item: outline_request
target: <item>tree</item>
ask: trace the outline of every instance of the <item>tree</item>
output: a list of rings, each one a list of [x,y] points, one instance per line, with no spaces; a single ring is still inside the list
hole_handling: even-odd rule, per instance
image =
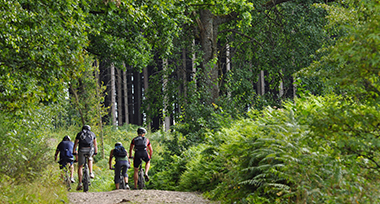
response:
[[[2,16],[0,23],[2,30],[0,37],[0,48],[2,52],[0,59],[0,88],[1,92],[0,101],[0,109],[3,111],[12,112],[33,106],[40,102],[49,103],[56,102],[63,99],[63,94],[68,85],[69,77],[74,77],[84,70],[84,60],[86,56],[83,48],[87,46],[87,39],[86,32],[89,28],[85,21],[86,14],[79,6],[80,2],[73,0],[61,2],[35,1],[1,1],[0,5]]]
[[[352,0],[342,3],[344,6],[319,4],[318,7],[326,9],[329,14],[329,23],[326,29],[332,36],[340,37],[336,43],[321,49],[317,52],[328,54],[305,69],[300,72],[301,75],[312,76],[317,76],[323,79],[326,83],[326,89],[331,91],[336,91],[345,95],[354,96],[361,100],[379,99],[380,90],[379,73],[378,67],[380,66],[380,52],[379,54],[380,40],[379,35],[380,9],[377,1],[366,1],[364,2]]]

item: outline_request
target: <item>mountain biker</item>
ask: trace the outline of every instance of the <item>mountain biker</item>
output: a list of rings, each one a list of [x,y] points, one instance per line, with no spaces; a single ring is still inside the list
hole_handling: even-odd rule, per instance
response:
[[[153,151],[151,144],[148,138],[145,137],[147,130],[141,127],[137,129],[138,136],[134,138],[131,142],[129,151],[129,155],[132,155],[132,151],[134,148],[135,152],[133,159],[134,173],[134,184],[136,190],[137,188],[138,174],[140,163],[141,165],[142,160],[146,162],[145,169],[145,174],[144,176],[146,181],[149,181],[149,178],[148,173],[150,165],[150,161],[152,157]],[[148,147],[149,152],[149,156],[148,154],[147,149]]]
[[[73,152],[73,147],[74,143],[72,142],[70,137],[66,135],[63,139],[58,145],[55,154],[55,161],[57,161],[57,157],[59,152],[60,158],[58,163],[60,164],[60,169],[62,169],[68,164],[69,164],[70,174],[70,179],[73,184],[75,181],[73,176],[74,174],[74,167],[73,163],[74,159],[72,152]]]
[[[122,144],[119,142],[118,141],[115,145],[115,149],[112,149],[110,153],[109,160],[109,168],[112,169],[112,158],[115,157],[115,173],[114,180],[116,189],[119,189],[119,184],[121,183],[120,178],[120,172],[121,172],[124,178],[125,183],[126,185],[126,189],[128,189],[129,191],[130,188],[128,184],[128,176],[127,171],[130,167],[130,162],[128,157],[127,152],[123,147],[121,151],[125,151],[125,157],[124,155],[122,156],[115,154],[116,152],[116,148],[120,148],[121,150]]]
[[[97,146],[95,133],[91,132],[91,128],[89,125],[85,125],[81,128],[83,129],[76,135],[76,137],[73,149],[73,153],[74,155],[78,154],[78,181],[79,179],[77,190],[81,190],[82,186],[83,167],[85,160],[85,154],[89,154],[88,165],[90,174],[90,178],[94,178],[94,175],[92,171],[93,161],[92,163],[93,158],[92,157],[97,154],[98,149]],[[77,145],[78,146],[79,143],[79,147],[77,152],[76,150]]]

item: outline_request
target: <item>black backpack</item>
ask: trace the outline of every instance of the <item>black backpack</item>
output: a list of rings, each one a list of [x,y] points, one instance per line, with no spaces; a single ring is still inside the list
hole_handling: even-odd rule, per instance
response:
[[[147,144],[146,145],[147,141],[147,139],[146,138],[141,136],[138,136],[134,139],[135,151],[139,151],[146,150]]]
[[[86,130],[83,130],[81,133],[79,143],[81,147],[92,147],[93,143],[93,137],[90,131]]]
[[[120,145],[118,146],[116,146],[113,152],[113,155],[116,157],[126,157],[127,155],[127,153],[124,147]]]

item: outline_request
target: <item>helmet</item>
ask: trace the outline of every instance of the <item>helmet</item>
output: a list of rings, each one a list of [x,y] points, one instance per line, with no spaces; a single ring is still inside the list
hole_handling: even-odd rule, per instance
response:
[[[137,129],[137,133],[140,134],[146,133],[147,132],[145,128],[140,127],[140,128]]]
[[[116,144],[115,142],[115,147],[118,146],[122,146],[122,143],[121,142],[117,142]]]
[[[67,134],[65,137],[64,135],[63,141],[71,141],[71,139]]]
[[[84,125],[82,129],[83,130],[91,130],[91,127],[88,125]]]

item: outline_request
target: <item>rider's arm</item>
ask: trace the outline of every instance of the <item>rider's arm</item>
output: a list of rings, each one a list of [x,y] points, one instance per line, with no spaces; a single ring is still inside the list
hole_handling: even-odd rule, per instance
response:
[[[134,145],[131,141],[129,152],[129,157],[132,157],[132,152]]]
[[[76,155],[77,153],[77,152],[76,148],[79,142],[79,139],[75,139],[75,141],[73,149],[73,155]]]
[[[113,150],[111,150],[109,158],[109,168],[112,169],[112,162],[113,154]]]
[[[153,150],[151,143],[149,146],[148,144],[149,156],[151,158],[152,158]]]
[[[57,157],[59,152],[58,148],[55,153],[55,161],[57,161]]]
[[[94,151],[95,154],[97,154],[98,150],[97,145],[96,138],[94,138],[93,142],[95,150]]]

